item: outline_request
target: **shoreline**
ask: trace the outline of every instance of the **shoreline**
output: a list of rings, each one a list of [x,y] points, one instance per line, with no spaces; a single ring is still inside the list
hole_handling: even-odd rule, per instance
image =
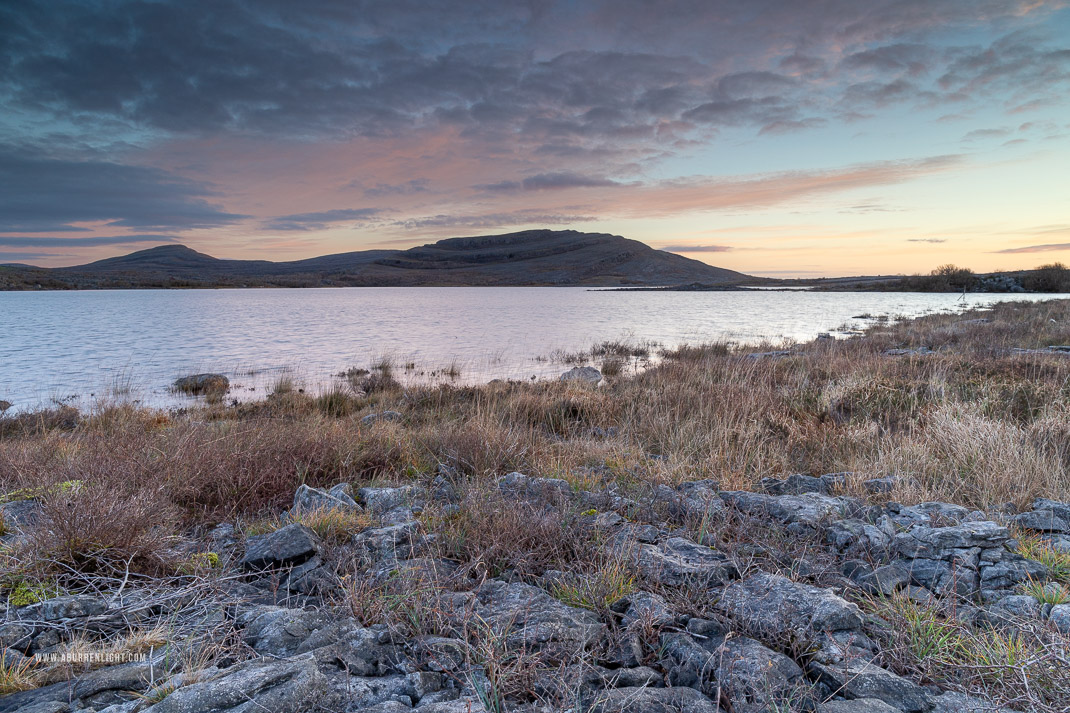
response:
[[[71,679],[81,704],[119,703],[128,712],[229,707],[227,695],[294,711],[362,706],[383,713],[497,710],[550,711],[572,707],[579,690],[584,713],[678,706],[714,713],[718,694],[740,713],[750,705],[830,712],[864,711],[857,699],[877,698],[895,711],[951,712],[986,705],[1054,713],[1070,692],[1070,459],[1069,353],[1049,348],[1070,344],[1070,301],[999,303],[991,309],[875,324],[855,339],[819,339],[784,350],[737,349],[726,343],[683,346],[635,376],[572,371],[571,380],[405,387],[383,370],[354,375],[353,388],[313,396],[281,385],[264,402],[206,404],[177,413],[118,405],[83,414],[60,408],[0,417],[0,474],[4,611],[0,711],[69,700]]]

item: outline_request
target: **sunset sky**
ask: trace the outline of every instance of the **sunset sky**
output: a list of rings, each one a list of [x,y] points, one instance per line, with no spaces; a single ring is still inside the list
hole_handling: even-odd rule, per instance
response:
[[[772,276],[914,273],[951,261],[983,272],[1070,260],[1070,6],[1061,0],[590,0],[438,0],[278,0],[6,1],[0,10],[0,261],[59,266],[180,242],[218,257],[286,260],[353,250],[408,247],[442,238],[544,227],[615,233],[733,270]]]

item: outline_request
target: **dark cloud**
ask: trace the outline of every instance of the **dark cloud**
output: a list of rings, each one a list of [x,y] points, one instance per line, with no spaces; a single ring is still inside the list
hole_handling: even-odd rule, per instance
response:
[[[979,129],[971,131],[963,137],[963,141],[969,142],[974,141],[997,138],[1003,138],[1007,136],[1012,132],[1008,129],[1002,128],[993,128],[991,129]]]
[[[358,224],[363,224],[380,214],[380,210],[375,208],[361,208],[359,209],[338,209],[280,216],[271,219],[263,224],[264,229],[283,231],[303,231],[324,229],[336,223],[347,222],[354,222]]]
[[[0,148],[0,232],[59,232],[71,229],[70,223],[102,221],[111,226],[163,230],[179,230],[220,227],[245,217],[227,212],[209,200],[217,195],[208,185],[176,176],[161,170],[96,160],[84,161],[49,159],[37,153]]]
[[[396,221],[395,226],[407,229],[458,227],[475,228],[495,228],[507,226],[532,225],[564,225],[597,220],[592,216],[541,213],[533,210],[523,210],[514,212],[467,215],[439,215]]]
[[[801,75],[819,75],[825,72],[826,66],[826,62],[822,59],[817,57],[809,56],[796,52],[796,53],[784,58],[779,61],[778,66],[780,69],[790,74]]]
[[[890,82],[870,81],[849,85],[844,93],[844,102],[851,107],[868,109],[873,108],[882,108],[892,104],[912,104],[924,100],[931,100],[936,97],[935,93],[924,89],[912,82],[902,79],[897,79]]]
[[[1019,94],[1029,91],[1052,91],[1070,84],[1070,49],[1047,47],[1041,38],[1027,32],[1016,32],[1007,35],[987,46],[958,51],[946,71],[939,79],[939,85],[945,92],[967,93],[1009,91]]]
[[[144,234],[139,235],[85,237],[46,237],[0,236],[0,246],[13,248],[28,247],[66,247],[77,248],[140,243],[160,243],[175,242],[179,240],[178,236],[158,234]]]
[[[161,0],[157,2],[53,0],[5,4],[0,10],[0,91],[10,108],[59,122],[73,119],[85,131],[122,122],[148,132],[250,132],[297,138],[395,135],[433,121],[522,131],[525,140],[567,134],[591,140],[655,140],[658,122],[683,117],[703,124],[762,127],[796,120],[799,102],[823,102],[831,108],[842,85],[853,84],[849,99],[879,105],[909,99],[926,88],[896,82],[808,82],[803,78],[822,76],[842,45],[854,50],[839,65],[844,72],[901,73],[914,78],[940,65],[941,83],[954,92],[1025,75],[1028,85],[1056,80],[1068,54],[1017,34],[990,48],[960,52],[949,60],[916,38],[956,23],[992,22],[1045,11],[1032,0],[911,0],[899,2],[761,0],[743,5],[676,0],[654,7],[646,0],[606,0],[577,4],[558,0],[445,0],[436,3],[390,0],[315,0],[297,5],[279,0]],[[754,71],[730,71],[749,62]]]
[[[635,185],[631,177],[655,175],[672,157],[686,159],[716,141],[799,132],[867,116],[879,108],[953,105],[962,117],[995,107],[1020,113],[1065,102],[1070,60],[1063,38],[1022,32],[1060,8],[1063,0],[755,0],[740,4],[695,0],[437,0],[257,0],[23,0],[0,4],[0,142],[17,140],[27,150],[0,154],[0,232],[77,230],[79,222],[104,222],[145,232],[220,227],[244,218],[224,210],[211,186],[169,172],[195,169],[209,176],[223,161],[241,161],[250,146],[388,140],[411,171],[380,175],[334,172],[331,187],[361,191],[367,203],[398,206],[400,197],[468,189],[490,171],[472,172],[464,160],[473,159],[512,179],[479,187],[490,193],[563,190]],[[523,216],[484,204],[479,215],[452,216],[447,199],[407,211],[413,225],[507,225],[576,222],[588,208],[550,207]],[[263,226],[280,231],[314,230],[347,221],[383,220],[372,208],[271,217]],[[220,158],[198,156],[167,171],[143,167],[162,153],[175,157],[188,145],[220,147]],[[1008,34],[984,45],[966,46],[949,41],[990,36],[998,29]],[[249,169],[227,165],[227,175],[238,184]],[[399,176],[434,176],[436,191],[426,179],[401,180]],[[451,173],[441,162],[457,157],[458,170]]]
[[[430,189],[430,180],[425,178],[418,178],[396,184],[379,183],[373,186],[363,188],[364,195],[371,197],[377,197],[397,195],[410,195],[420,193],[427,193]]]
[[[619,182],[600,177],[589,176],[568,172],[557,172],[551,173],[539,174],[525,178],[520,181],[504,181],[496,183],[474,186],[478,189],[494,192],[536,191],[582,188],[621,186]]]
[[[1053,244],[1044,244],[1027,246],[1015,248],[1010,248],[994,251],[995,253],[1004,254],[1034,253],[1043,252],[1070,251],[1070,243],[1057,243]]]
[[[882,72],[906,73],[913,76],[921,75],[927,71],[936,54],[935,50],[925,45],[917,44],[901,43],[874,48],[850,54],[843,59],[842,64],[845,68],[853,70],[870,70]]]
[[[799,120],[780,120],[772,122],[762,127],[758,134],[762,135],[792,133],[813,128],[818,128],[828,125],[828,120],[817,117]]]
[[[736,249],[730,246],[714,245],[701,245],[697,246],[669,246],[661,247],[660,250],[675,253],[720,253],[732,251]]]

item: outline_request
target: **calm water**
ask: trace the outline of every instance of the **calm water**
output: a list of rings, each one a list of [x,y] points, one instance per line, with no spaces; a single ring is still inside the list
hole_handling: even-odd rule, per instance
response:
[[[348,367],[367,367],[377,356],[390,355],[396,364],[415,363],[410,379],[433,379],[431,372],[456,364],[462,381],[556,376],[567,366],[543,359],[557,350],[578,351],[604,340],[652,340],[666,346],[722,339],[746,343],[764,340],[805,340],[846,325],[866,326],[860,315],[912,316],[933,311],[952,311],[1005,299],[1051,299],[1050,295],[967,295],[890,293],[732,292],[612,292],[573,288],[361,288],[353,289],[34,292],[0,292],[0,398],[26,409],[50,401],[82,402],[117,397],[170,406],[186,398],[169,395],[168,386],[177,376],[204,371],[219,371],[231,377],[234,396],[245,399],[263,395],[283,373],[310,389],[322,388]]]

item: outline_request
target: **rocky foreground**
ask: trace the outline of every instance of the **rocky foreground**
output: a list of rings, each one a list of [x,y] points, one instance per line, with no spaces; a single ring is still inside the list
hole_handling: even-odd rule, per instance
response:
[[[188,572],[162,580],[115,572],[89,581],[82,593],[41,594],[32,604],[7,606],[0,629],[6,671],[19,670],[54,653],[109,651],[118,662],[69,662],[34,687],[0,698],[0,710],[29,712],[364,711],[377,713],[511,711],[746,713],[787,710],[858,713],[1068,710],[1070,607],[1054,580],[1067,574],[1019,552],[1070,553],[1070,504],[1038,499],[1028,511],[980,512],[948,503],[872,504],[895,485],[888,478],[855,483],[850,473],[764,480],[762,492],[721,491],[711,479],[650,487],[643,498],[624,498],[614,487],[578,489],[566,481],[511,473],[500,478],[492,498],[546,548],[570,546],[544,524],[565,517],[599,544],[598,555],[587,569],[542,571],[458,562],[443,545],[451,526],[480,504],[463,496],[449,467],[432,479],[398,487],[298,489],[292,508],[257,535],[224,524],[183,545]],[[923,646],[922,657],[965,653],[972,642],[993,642],[985,656],[960,658],[974,693],[990,688],[1012,709],[938,685],[904,663],[899,647]],[[36,515],[33,498],[3,504],[8,545]],[[847,497],[848,486],[871,497]]]

